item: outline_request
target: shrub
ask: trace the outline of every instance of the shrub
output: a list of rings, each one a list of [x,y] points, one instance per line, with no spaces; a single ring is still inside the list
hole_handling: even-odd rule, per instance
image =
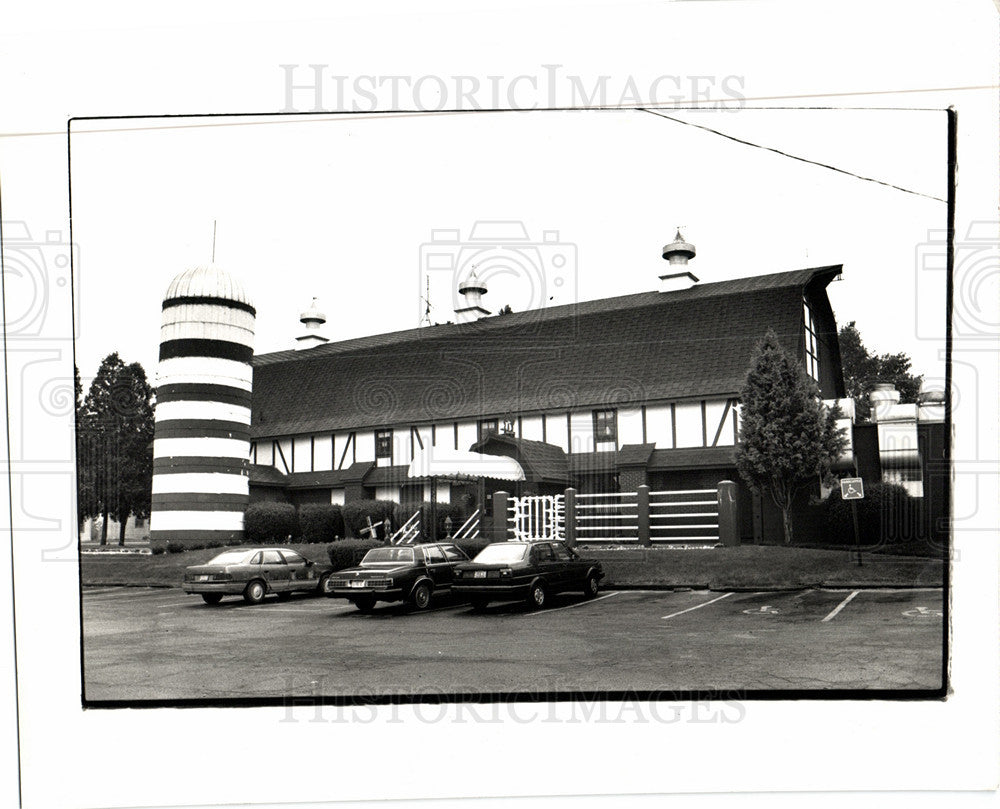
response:
[[[151,553],[154,555],[164,554],[166,550],[166,545],[163,543],[151,543]]]
[[[328,546],[327,551],[333,570],[340,570],[357,565],[369,549],[380,547],[382,543],[375,541],[351,539],[334,542]]]
[[[244,517],[244,535],[247,542],[255,544],[262,543],[268,544],[286,541],[288,537],[297,533],[297,521],[295,509],[290,503],[259,502],[248,505]]]
[[[358,500],[345,504],[342,508],[342,517],[345,525],[353,537],[361,537],[360,530],[367,528],[367,521],[369,517],[373,524],[384,520],[388,518],[392,520],[393,529],[399,525],[394,518],[395,503],[391,501],[371,500]],[[377,530],[379,537],[384,537],[384,527],[380,526]]]
[[[827,499],[817,506],[827,541],[836,544],[849,544],[854,542],[852,503],[856,503],[860,541],[864,544],[869,545],[895,541],[909,541],[919,538],[921,499],[911,497],[903,486],[886,483],[866,484],[864,499],[854,501],[842,501],[839,489],[835,489]]]
[[[179,542],[173,541],[168,541],[165,548],[167,553],[181,553],[189,548],[184,544]]]
[[[330,542],[344,533],[344,522],[342,510],[339,505],[327,504],[307,504],[300,507],[298,517],[301,541],[305,543],[313,543]]]

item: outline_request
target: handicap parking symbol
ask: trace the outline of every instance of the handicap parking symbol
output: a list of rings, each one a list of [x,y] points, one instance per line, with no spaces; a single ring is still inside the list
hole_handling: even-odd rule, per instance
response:
[[[922,606],[909,610],[905,611],[901,614],[908,617],[916,617],[920,618],[925,617],[943,617],[943,611],[936,609],[930,609]]]
[[[764,605],[757,609],[752,609],[742,610],[743,614],[752,615],[758,615],[777,614],[781,611],[769,605]]]

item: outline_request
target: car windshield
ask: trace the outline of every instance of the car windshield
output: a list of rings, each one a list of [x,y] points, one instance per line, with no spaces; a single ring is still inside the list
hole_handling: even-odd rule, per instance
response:
[[[245,563],[254,551],[244,550],[234,550],[223,552],[212,559],[206,564],[216,564],[221,565]]]
[[[528,546],[518,543],[499,543],[490,545],[485,548],[474,558],[473,562],[487,564],[508,563],[520,561],[524,559]]]
[[[362,565],[386,563],[412,563],[414,560],[414,552],[412,548],[400,547],[385,547],[383,548],[376,548],[368,551],[362,561]]]

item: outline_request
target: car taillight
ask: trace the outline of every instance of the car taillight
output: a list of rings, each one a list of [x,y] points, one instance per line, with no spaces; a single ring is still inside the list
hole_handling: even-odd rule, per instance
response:
[[[512,574],[512,570],[508,568],[509,569],[501,569],[499,572],[500,577],[510,577]]]
[[[218,573],[213,576],[213,580],[218,581],[231,581],[233,577],[228,573]]]
[[[460,579],[463,575],[463,570],[459,569],[455,571],[455,577]]]

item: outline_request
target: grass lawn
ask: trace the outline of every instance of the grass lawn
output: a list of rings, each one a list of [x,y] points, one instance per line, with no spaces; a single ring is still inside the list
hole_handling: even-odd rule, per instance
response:
[[[940,559],[862,553],[862,567],[857,566],[856,556],[850,551],[770,546],[743,546],[705,550],[633,549],[622,551],[581,551],[583,555],[600,558],[606,571],[605,586],[628,585],[706,586],[715,589],[744,589],[782,587],[794,588],[822,586],[837,587],[866,586],[942,586],[946,567]]]
[[[152,555],[89,554],[81,556],[81,577],[83,585],[110,585],[181,586],[185,567],[204,563],[227,549],[218,547],[181,552]],[[320,564],[330,564],[325,544],[293,544],[284,546],[299,552],[306,558]]]
[[[583,555],[600,559],[606,571],[604,586],[654,586],[709,587],[716,589],[881,586],[942,586],[946,568],[941,560],[885,554],[863,553],[863,565],[858,568],[854,554],[846,550],[827,550],[774,546],[744,546],[709,550],[630,549],[626,550],[584,550]],[[83,585],[115,585],[180,586],[185,566],[203,563],[223,550],[214,548],[153,556],[87,555],[81,557]],[[328,563],[325,544],[290,544],[290,548],[319,563]]]

